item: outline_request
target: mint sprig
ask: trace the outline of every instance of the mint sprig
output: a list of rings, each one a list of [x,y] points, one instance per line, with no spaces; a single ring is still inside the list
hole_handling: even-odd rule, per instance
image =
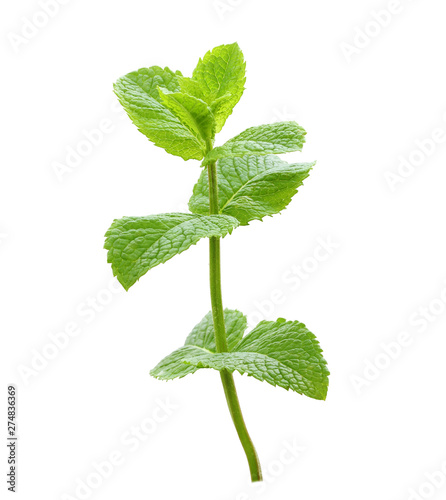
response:
[[[223,308],[221,289],[220,239],[238,227],[277,213],[285,209],[316,163],[288,163],[274,155],[303,149],[306,131],[295,122],[284,122],[251,127],[220,146],[214,147],[215,136],[221,129],[243,94],[245,82],[245,62],[238,44],[217,46],[200,59],[191,77],[156,66],[141,69],[119,78],[114,87],[116,95],[134,124],[149,140],[169,153],[183,158],[199,160],[204,167],[189,202],[190,213],[174,213],[122,218],[114,221],[106,234],[105,247],[108,251],[108,261],[121,284],[127,290],[152,268],[167,261],[204,238],[209,238],[211,311],[193,329],[182,346],[166,357],[151,371],[151,375],[162,380],[180,378],[205,368],[217,370],[220,374],[229,410],[248,461],[252,481],[262,480],[260,462],[243,418],[232,372],[237,372],[321,401],[326,398],[329,372],[318,341],[305,325],[297,321],[262,321],[246,336],[247,321],[242,312]]]

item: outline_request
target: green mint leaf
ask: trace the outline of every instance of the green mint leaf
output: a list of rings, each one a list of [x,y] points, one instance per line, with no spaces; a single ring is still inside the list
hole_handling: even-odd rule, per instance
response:
[[[185,93],[179,92],[171,92],[163,88],[159,87],[160,97],[163,104],[198,138],[201,143],[203,151],[206,149],[206,140],[211,141],[215,135],[215,120],[211,110],[207,104],[202,100]]]
[[[237,371],[242,374],[247,374],[261,381],[265,381],[274,386],[279,386],[316,399],[325,400],[327,392],[329,372],[319,344],[315,337],[303,324],[296,321],[290,322],[280,319],[276,322],[268,321],[262,321],[228,353],[211,353],[204,350],[186,353],[181,361],[199,368],[211,368],[219,370]]]
[[[230,344],[228,353],[216,353],[211,312],[194,328],[183,346],[166,357],[151,371],[151,375],[159,379],[168,380],[184,376],[201,368],[212,368],[218,370],[237,371],[242,374],[246,373],[259,380],[288,389],[315,399],[326,399],[329,372],[319,344],[314,335],[301,323],[280,318],[276,321],[262,321],[247,335],[242,339],[246,326],[246,319],[241,312],[225,309],[226,328]]]
[[[158,88],[163,88],[171,92],[179,92],[180,88],[178,80],[179,74],[172,73],[171,69],[154,66],[150,68],[144,68],[126,75],[118,79],[114,86],[114,90],[120,102],[135,125],[146,137],[156,145],[163,148],[169,153],[181,157],[185,160],[192,159],[202,160],[205,152],[202,141],[168,109],[164,105],[161,100]]]
[[[187,357],[202,353],[215,353],[216,351],[212,313],[210,312],[197,324],[187,338],[184,345],[167,356],[150,372],[152,376],[161,380],[170,380],[183,377],[198,370],[199,368],[190,364],[186,364],[183,360]],[[240,311],[225,309],[224,314],[225,323],[228,345],[230,350],[240,341],[247,326],[247,321],[245,316]]]
[[[179,75],[168,68],[162,68],[158,66],[153,66],[149,68],[142,68],[127,74],[120,78],[116,83],[123,79],[127,79],[131,81],[146,94],[158,101],[161,102],[159,96],[158,87],[166,88],[168,90],[172,92],[176,92],[180,90],[180,86],[178,81]]]
[[[200,215],[176,213],[171,213],[140,217],[126,217],[114,221],[106,234],[106,239],[104,247],[108,250],[108,262],[112,264],[113,272],[123,286],[127,290],[149,270],[157,265],[165,262],[174,256],[186,250],[202,238],[215,236],[222,237],[231,232],[239,223],[235,218],[223,215]]]
[[[201,87],[200,83],[196,81],[191,78],[182,76],[178,76],[177,79],[179,83],[181,91],[182,92],[190,95],[202,100],[206,100],[205,96]]]
[[[183,91],[204,99],[210,105],[225,96],[225,100],[220,100],[218,105],[212,107],[216,120],[217,127],[216,132],[221,130],[226,120],[230,115],[234,107],[238,102],[243,94],[245,81],[245,69],[246,65],[244,59],[243,54],[237,43],[219,46],[206,53],[204,57],[200,59],[195,69],[191,80],[198,83],[199,87],[187,80],[182,80]]]
[[[221,146],[215,148],[207,154],[202,165],[206,165],[212,162],[224,158],[237,157],[247,155],[260,155],[277,154],[295,151],[301,151],[305,140],[306,131],[295,122],[280,122],[272,124],[257,126],[249,128],[237,136],[231,139]]]
[[[234,104],[234,97],[231,93],[227,93],[214,101],[209,105],[216,119],[216,131],[220,132],[223,127],[226,120],[232,113],[233,108],[239,99]]]
[[[187,375],[195,373],[200,368],[198,367],[184,362],[184,359],[190,356],[193,356],[201,352],[206,353],[210,352],[208,351],[196,346],[189,345],[185,345],[174,351],[163,359],[150,371],[150,375],[160,380],[172,380],[178,378],[182,378]]]
[[[315,163],[300,163],[290,164],[273,155],[266,156],[248,156],[222,159],[217,164],[217,173],[219,212],[226,215],[230,215],[238,219],[243,226],[252,220],[262,220],[263,217],[275,214],[286,208]],[[189,202],[189,208],[192,213],[203,214],[209,214],[209,195],[208,172],[204,168],[197,183],[194,187],[193,194]]]

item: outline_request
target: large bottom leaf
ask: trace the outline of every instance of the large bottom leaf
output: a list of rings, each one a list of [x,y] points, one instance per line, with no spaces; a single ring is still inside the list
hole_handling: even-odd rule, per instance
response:
[[[211,368],[219,371],[225,370],[247,374],[261,381],[265,381],[274,386],[279,386],[316,399],[326,399],[329,372],[319,344],[314,335],[300,322],[281,319],[274,321],[262,321],[247,335],[242,338],[247,322],[240,322],[240,312],[225,310],[225,322],[229,324],[230,352],[224,353],[216,353],[214,340],[209,336],[213,328],[209,315],[197,326],[188,338],[185,345],[162,360],[151,372],[154,377],[165,380],[182,377],[201,368]],[[236,314],[238,321],[233,321]],[[235,338],[240,340],[234,343]]]

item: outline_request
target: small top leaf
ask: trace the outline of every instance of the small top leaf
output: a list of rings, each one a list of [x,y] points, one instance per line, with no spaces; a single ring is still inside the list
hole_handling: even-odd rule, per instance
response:
[[[200,83],[196,81],[191,78],[182,76],[178,76],[178,81],[182,92],[190,95],[202,100],[206,100],[206,98]]]
[[[180,92],[180,87],[177,79],[179,75],[174,73],[168,68],[163,69],[157,66],[149,68],[144,68],[126,75],[118,79],[114,86],[114,90],[120,102],[133,122],[143,134],[156,145],[163,148],[169,153],[181,157],[185,160],[192,159],[202,160],[206,150],[203,145],[203,141],[194,134],[189,127],[183,124],[180,119],[171,112],[162,102],[158,88],[162,88],[172,92]]]
[[[306,131],[295,122],[280,122],[276,123],[252,127],[226,142],[224,145],[215,148],[207,154],[203,161],[203,165],[207,165],[211,162],[224,158],[238,157],[248,155],[260,155],[277,154],[295,151],[301,151],[305,140]]]
[[[124,78],[131,81],[148,95],[161,103],[159,96],[158,87],[162,87],[172,92],[176,92],[180,90],[179,81],[178,83],[179,72],[175,73],[167,67],[163,69],[158,66],[153,66],[149,68],[142,68],[136,71],[129,73],[121,78]],[[117,84],[120,80],[122,79],[118,79]]]
[[[202,145],[202,149],[206,151],[207,141],[211,141],[215,135],[215,120],[211,110],[207,104],[202,100],[187,94],[179,92],[171,92],[163,88],[159,87],[160,97],[163,104],[199,139]]]
[[[226,120],[230,115],[234,107],[238,102],[243,94],[245,81],[245,69],[246,65],[244,59],[243,54],[237,43],[219,46],[206,53],[204,57],[200,59],[193,73],[192,79],[180,79],[182,90],[206,101],[211,107],[214,113],[216,120],[216,132],[218,133],[222,128]]]

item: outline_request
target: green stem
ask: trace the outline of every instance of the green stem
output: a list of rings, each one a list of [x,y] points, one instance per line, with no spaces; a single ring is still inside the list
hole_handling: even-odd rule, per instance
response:
[[[249,465],[252,482],[262,481],[262,475],[260,463],[253,443],[251,439],[244,421],[235,385],[232,373],[226,370],[221,370],[220,375],[228,406],[233,422],[246,455]],[[225,328],[221,286],[220,243],[220,237],[210,237],[210,288],[212,309],[216,347],[217,352],[228,352],[228,346]],[[208,164],[210,214],[218,214],[218,191],[216,167],[216,162]]]

